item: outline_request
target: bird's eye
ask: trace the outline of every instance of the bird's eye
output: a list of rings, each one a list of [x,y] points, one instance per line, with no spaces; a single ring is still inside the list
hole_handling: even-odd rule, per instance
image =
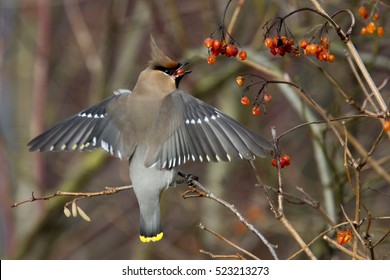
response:
[[[163,72],[166,74],[172,76],[170,75],[175,75],[173,74],[177,71],[176,70],[175,68],[167,68],[159,66],[155,67],[155,69]]]
[[[169,75],[173,75],[174,74],[176,70],[174,69],[165,69],[164,72],[165,73]]]

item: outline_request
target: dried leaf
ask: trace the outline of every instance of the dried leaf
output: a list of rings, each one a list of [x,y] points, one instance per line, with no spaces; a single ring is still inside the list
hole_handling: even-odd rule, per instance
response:
[[[348,244],[350,241],[352,237],[352,230],[350,229],[351,230],[342,231],[338,232],[337,235],[337,242],[341,245]]]
[[[71,215],[71,213],[69,209],[65,206],[64,207],[64,212],[65,216],[69,218]]]
[[[88,222],[92,221],[91,220],[89,216],[78,206],[77,205],[77,209],[79,214],[81,218]]]
[[[77,206],[75,200],[73,200],[72,205],[72,213],[73,217],[77,217],[78,213],[77,215]]]

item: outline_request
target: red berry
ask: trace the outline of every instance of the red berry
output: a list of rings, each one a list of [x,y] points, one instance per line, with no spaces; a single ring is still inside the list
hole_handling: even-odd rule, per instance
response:
[[[373,34],[376,30],[377,28],[375,23],[373,22],[369,22],[369,23],[366,28],[368,34]]]
[[[329,54],[328,61],[332,63],[335,59],[335,56],[333,54]]]
[[[221,46],[221,41],[217,40],[214,40],[213,42],[212,49],[216,50],[220,50],[219,49]]]
[[[212,55],[217,56],[220,54],[220,50],[219,49],[215,49],[211,48],[211,50],[210,50]]]
[[[284,56],[286,52],[285,48],[284,46],[280,46],[276,48],[275,47],[276,54],[281,55],[279,56]]]
[[[284,46],[287,45],[288,45],[288,40],[286,36],[281,36],[279,40],[281,40],[283,46],[284,44]]]
[[[212,65],[213,64],[216,62],[216,56],[212,55],[210,55],[207,60],[208,63]]]
[[[300,42],[300,45],[299,43],[300,48],[306,49],[305,48],[307,47],[308,43],[306,39],[302,39]]]
[[[378,20],[380,18],[379,13],[375,13],[372,18],[374,20]]]
[[[214,45],[213,44],[214,39],[210,37],[211,38],[208,38],[204,40],[204,44],[206,48],[210,48]]]
[[[384,29],[381,25],[379,28],[378,26],[377,33],[380,38],[381,37],[384,35]]]
[[[232,56],[235,57],[237,56],[238,52],[238,48],[236,47],[233,48],[233,52]]]
[[[362,27],[361,32],[360,31],[361,35],[366,35],[367,33],[367,28],[366,27]]]
[[[250,105],[250,101],[248,97],[247,96],[243,96],[241,99],[241,104],[243,104],[245,106],[249,106]]]
[[[275,47],[271,47],[270,49],[270,53],[275,56],[277,54],[276,49]]]
[[[238,50],[234,45],[230,44],[229,43],[226,47],[226,56],[228,57],[232,57],[230,56],[234,57],[237,56],[238,52]]]
[[[272,166],[276,167],[277,166],[276,162],[276,158],[273,158],[271,162]]]
[[[285,161],[281,156],[279,160],[280,164],[280,167],[283,168],[284,168],[286,164],[285,165]]]
[[[243,50],[241,51],[240,51],[239,55],[239,59],[243,61],[247,59],[247,52]],[[378,31],[379,33],[379,28]]]
[[[284,163],[283,166],[287,166],[290,165],[291,159],[288,155],[282,155],[280,159],[281,164],[283,160]]]
[[[292,49],[292,46],[290,45],[284,45],[286,46],[282,46],[284,47],[284,51],[288,53],[290,53]]]
[[[264,42],[265,46],[268,48],[272,48],[273,46],[273,39],[269,37],[267,37]]]
[[[390,129],[390,120],[386,120],[383,124],[383,127],[384,131],[389,131]]]
[[[265,93],[263,97],[263,99],[264,103],[268,103],[271,102],[272,98],[272,96],[270,94],[266,93]]]
[[[368,13],[365,7],[364,6],[360,6],[358,10],[358,13],[365,19],[369,18],[368,17]]]
[[[240,87],[244,85],[245,81],[245,80],[244,76],[237,76],[236,78],[236,82],[239,87],[240,85]]]
[[[295,47],[293,50],[293,55],[296,57],[300,57],[301,54],[298,48],[299,47]]]
[[[323,47],[327,49],[328,47],[328,41],[327,37],[323,36],[325,37],[321,37],[320,42]]]
[[[252,109],[252,114],[255,116],[259,116],[261,112],[259,106],[254,106]]]
[[[309,54],[316,55],[318,48],[316,44],[310,44],[305,47],[307,48],[305,48],[307,53]]]
[[[330,54],[326,51],[321,51],[321,52],[317,54],[317,59],[321,61],[328,61],[329,55]]]

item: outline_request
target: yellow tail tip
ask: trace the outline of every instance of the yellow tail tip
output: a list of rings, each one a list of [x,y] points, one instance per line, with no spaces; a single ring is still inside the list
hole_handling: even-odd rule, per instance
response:
[[[163,238],[163,232],[160,233],[155,236],[149,237],[147,237],[140,235],[140,241],[144,243],[152,242],[156,242],[159,241]]]

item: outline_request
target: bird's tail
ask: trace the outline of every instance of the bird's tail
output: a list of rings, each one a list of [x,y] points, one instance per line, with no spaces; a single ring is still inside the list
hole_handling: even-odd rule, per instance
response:
[[[160,219],[160,205],[159,200],[155,201],[150,201],[146,202],[142,199],[138,201],[140,209],[140,241],[145,243],[150,242],[157,242],[163,238],[163,233],[161,224]]]

